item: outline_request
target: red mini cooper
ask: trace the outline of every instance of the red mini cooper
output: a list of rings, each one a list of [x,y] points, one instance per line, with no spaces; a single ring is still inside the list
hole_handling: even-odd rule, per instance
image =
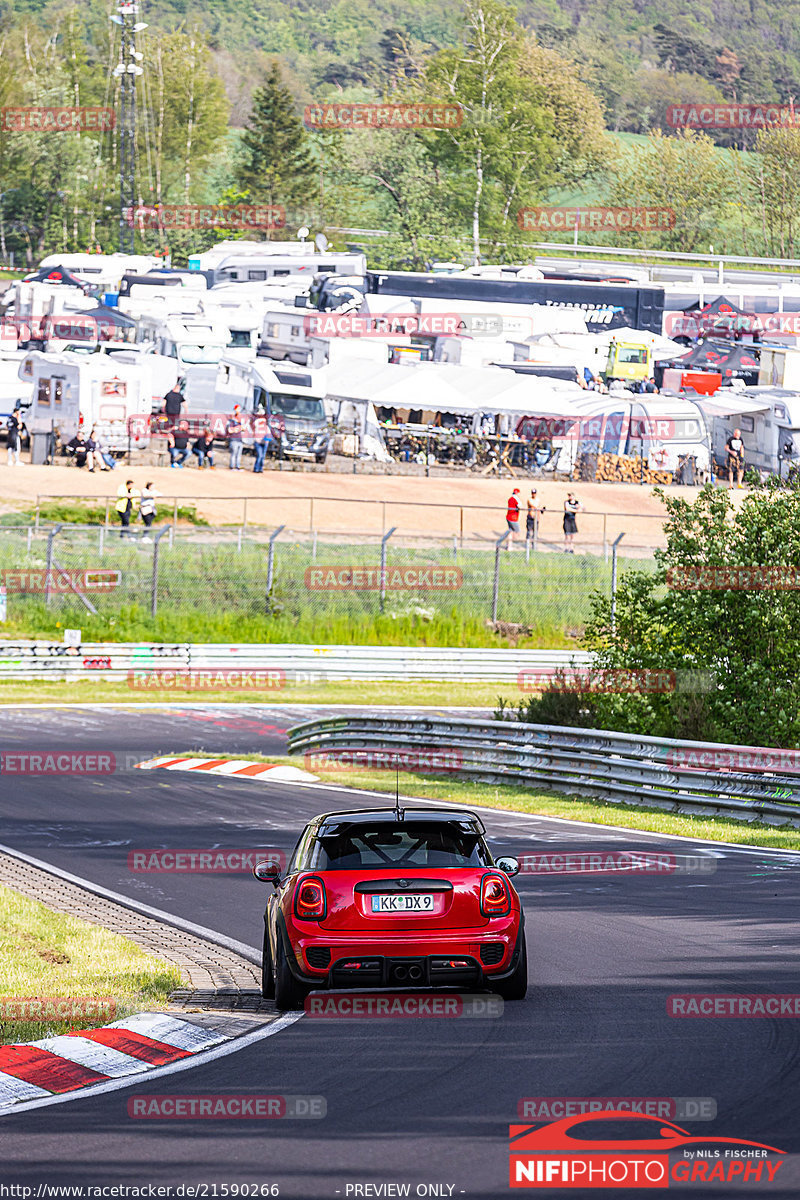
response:
[[[469,810],[393,809],[336,812],[318,815],[305,827],[284,875],[275,863],[257,863],[253,874],[275,887],[266,904],[262,967],[262,994],[283,1010],[301,1007],[311,989],[328,988],[443,987],[486,988],[508,1000],[524,999],[527,988],[527,961],[523,915],[519,896],[509,879],[519,871],[517,859],[504,857],[495,862],[485,840],[485,829],[479,817]]]

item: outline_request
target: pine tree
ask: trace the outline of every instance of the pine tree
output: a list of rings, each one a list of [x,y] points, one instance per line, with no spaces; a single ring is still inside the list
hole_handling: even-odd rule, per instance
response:
[[[242,189],[248,190],[254,200],[287,208],[307,202],[309,193],[315,184],[316,168],[309,148],[306,130],[296,114],[292,94],[283,82],[277,63],[273,63],[262,86],[255,91],[249,123],[242,139],[244,157],[237,171],[237,182]]]

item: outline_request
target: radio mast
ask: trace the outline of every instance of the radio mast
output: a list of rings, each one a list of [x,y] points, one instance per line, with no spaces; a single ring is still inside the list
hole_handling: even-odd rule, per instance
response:
[[[134,214],[136,201],[136,78],[143,74],[143,68],[139,65],[144,55],[136,49],[136,34],[147,27],[146,23],[135,20],[140,9],[137,3],[120,0],[116,13],[108,18],[121,27],[120,46],[120,60],[113,73],[120,81],[120,100],[118,116],[119,144],[120,194],[119,248],[122,253],[133,253],[135,241]]]

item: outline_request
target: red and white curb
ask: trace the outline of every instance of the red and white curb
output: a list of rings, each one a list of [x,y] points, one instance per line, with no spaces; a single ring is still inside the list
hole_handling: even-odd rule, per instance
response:
[[[221,776],[250,778],[272,782],[303,783],[318,782],[319,777],[295,767],[284,765],[254,762],[229,758],[212,758],[161,756],[136,764],[138,769],[161,769],[181,771],[192,771]]]
[[[140,1013],[102,1027],[43,1039],[35,1042],[0,1046],[0,1113],[21,1101],[47,1098],[127,1076],[136,1075],[179,1061],[231,1039],[229,1034],[222,1034],[166,1014]]]

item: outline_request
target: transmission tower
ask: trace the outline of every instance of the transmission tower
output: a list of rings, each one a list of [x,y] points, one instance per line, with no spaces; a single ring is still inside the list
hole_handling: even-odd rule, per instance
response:
[[[144,55],[136,49],[136,34],[147,27],[146,23],[136,21],[139,5],[121,0],[114,15],[109,19],[121,27],[120,46],[120,60],[113,73],[120,81],[120,98],[118,118],[119,141],[120,197],[120,227],[119,250],[124,253],[133,253],[135,233],[133,216],[136,206],[136,78],[143,74],[143,68],[139,65]]]

